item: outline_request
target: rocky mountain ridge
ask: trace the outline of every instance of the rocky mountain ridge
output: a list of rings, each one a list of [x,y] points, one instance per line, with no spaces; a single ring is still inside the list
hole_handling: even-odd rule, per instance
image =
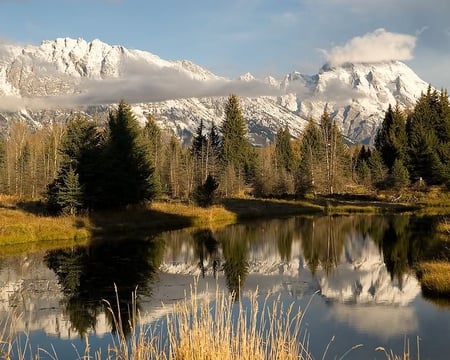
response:
[[[405,64],[397,61],[374,64],[347,64],[337,67],[323,66],[317,74],[311,75],[293,72],[280,79],[269,77],[258,81],[249,72],[236,79],[230,79],[216,75],[204,68],[189,61],[168,61],[148,52],[128,49],[119,45],[112,46],[95,39],[90,42],[80,39],[60,38],[53,41],[45,41],[39,46],[0,45],[0,127],[17,118],[38,126],[44,121],[63,120],[74,111],[83,111],[89,114],[106,113],[110,106],[122,99],[132,104],[137,117],[143,122],[148,113],[155,114],[161,126],[173,129],[186,143],[202,119],[206,125],[214,122],[219,125],[223,118],[223,105],[228,94],[235,93],[240,96],[244,115],[248,123],[249,133],[254,143],[262,144],[272,139],[280,127],[287,125],[294,136],[298,136],[310,117],[318,121],[325,107],[349,139],[370,144],[389,104],[399,103],[402,108],[411,108],[420,94],[429,86]]]

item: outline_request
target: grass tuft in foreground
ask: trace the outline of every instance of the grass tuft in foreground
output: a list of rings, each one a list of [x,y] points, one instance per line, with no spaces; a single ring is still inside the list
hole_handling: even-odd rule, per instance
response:
[[[272,305],[267,307],[265,302],[261,310],[258,305],[256,293],[250,296],[249,302],[245,305],[240,301],[235,301],[232,295],[228,296],[217,292],[213,302],[207,297],[201,300],[194,296],[176,306],[174,315],[168,317],[170,342],[170,359],[219,359],[223,360],[240,359],[256,360],[265,359],[311,359],[312,356],[308,350],[308,343],[298,338],[301,333],[300,327],[303,313],[296,313],[292,306],[285,311],[277,300]]]
[[[443,296],[450,297],[450,262],[446,261],[432,261],[428,262],[423,262],[418,265],[418,272],[421,285],[423,291],[426,295],[433,296]]]

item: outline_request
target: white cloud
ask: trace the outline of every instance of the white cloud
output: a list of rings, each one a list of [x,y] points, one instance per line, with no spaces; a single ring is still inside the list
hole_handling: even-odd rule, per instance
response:
[[[416,37],[411,35],[387,32],[386,30],[380,28],[370,33],[368,33],[360,37],[356,37],[352,39],[343,46],[337,46],[330,50],[329,52],[325,51],[328,63],[332,66],[336,66],[345,63],[372,63],[396,60],[411,60],[413,57],[413,50],[416,44]]]
[[[75,93],[57,96],[50,96],[34,98],[14,97],[0,97],[0,111],[17,111],[24,108],[35,110],[44,109],[67,108],[80,106],[112,104],[119,102],[121,98],[130,103],[144,103],[194,97],[207,97],[228,96],[231,92],[241,96],[254,97],[264,95],[278,95],[282,93],[279,89],[257,80],[248,81],[230,80],[219,78],[206,81],[193,79],[189,74],[176,68],[155,66],[142,61],[130,61],[122,63],[121,76],[117,78],[99,79],[85,79],[77,85],[73,84]],[[66,76],[44,72],[48,79],[51,75],[53,80],[70,83],[71,79]]]

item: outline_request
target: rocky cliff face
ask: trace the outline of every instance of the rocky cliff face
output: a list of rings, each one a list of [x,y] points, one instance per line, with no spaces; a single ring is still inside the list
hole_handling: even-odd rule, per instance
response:
[[[299,135],[309,118],[319,119],[325,108],[337,122],[345,135],[356,141],[370,142],[389,104],[399,103],[402,108],[411,108],[422,91],[426,90],[428,84],[422,80],[406,65],[400,62],[391,62],[372,64],[348,64],[338,67],[323,66],[316,75],[306,75],[295,71],[280,79],[269,77],[260,81],[248,73],[235,80],[221,77],[189,61],[166,61],[148,52],[127,49],[121,46],[112,46],[97,40],[90,42],[80,39],[61,38],[53,41],[45,41],[39,46],[4,45],[0,47],[0,121],[4,125],[13,119],[21,119],[35,125],[52,119],[63,120],[75,110],[83,110],[89,114],[107,111],[111,105],[123,99],[132,104],[138,118],[143,122],[148,113],[154,113],[162,126],[173,129],[179,136],[188,141],[201,119],[207,124],[214,122],[219,125],[223,118],[223,106],[226,96],[231,92],[239,95],[251,138],[256,143],[263,143],[271,139],[281,126],[288,126],[294,136]]]

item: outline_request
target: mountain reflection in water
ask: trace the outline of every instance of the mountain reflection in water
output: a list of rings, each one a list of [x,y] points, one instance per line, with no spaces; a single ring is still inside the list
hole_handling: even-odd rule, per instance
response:
[[[420,335],[421,331],[418,309],[414,304],[421,298],[420,286],[411,267],[420,259],[430,257],[437,242],[434,231],[436,218],[403,216],[337,216],[303,217],[246,223],[218,229],[200,229],[167,232],[152,238],[115,241],[108,239],[95,242],[93,246],[57,250],[2,259],[0,271],[0,322],[6,318],[12,306],[24,315],[16,323],[18,331],[39,331],[64,339],[90,334],[99,337],[110,331],[116,331],[113,317],[121,317],[125,332],[129,331],[128,322],[131,293],[136,290],[136,299],[143,321],[148,323],[163,318],[170,310],[170,306],[162,306],[161,302],[169,304],[190,295],[190,289],[196,278],[198,294],[214,293],[217,286],[228,289],[239,298],[257,290],[261,295],[278,294],[284,299],[300,300],[303,307],[314,293],[322,300],[311,306],[310,332],[320,326],[327,342],[341,326],[381,340],[408,334]],[[119,303],[119,312],[112,313],[105,310],[106,301],[113,305]],[[436,311],[430,303],[426,311]],[[116,297],[115,285],[118,291],[118,301]]]

